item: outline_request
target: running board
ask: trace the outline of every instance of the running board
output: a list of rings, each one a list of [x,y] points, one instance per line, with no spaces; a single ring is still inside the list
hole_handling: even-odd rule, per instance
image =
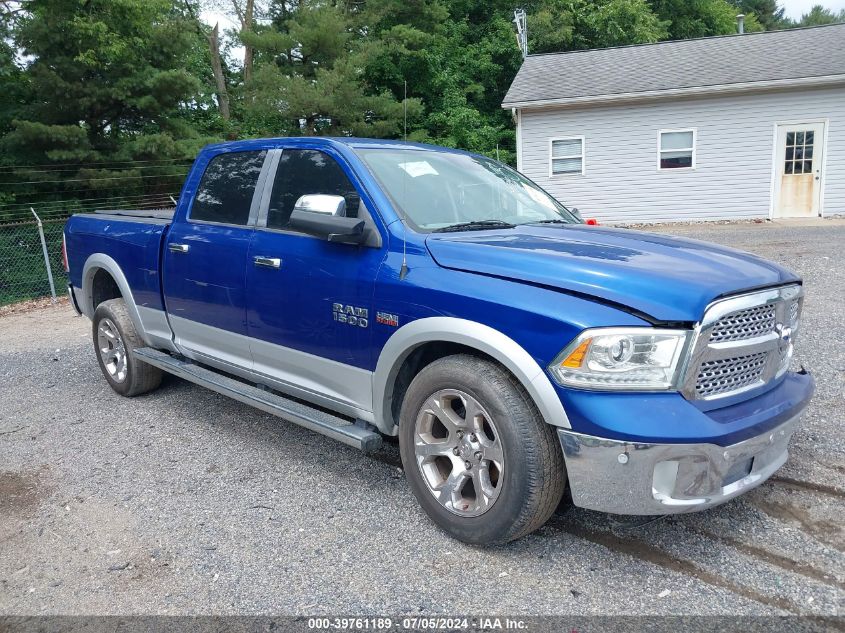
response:
[[[219,393],[327,436],[368,453],[379,449],[383,443],[380,434],[364,426],[365,423],[354,423],[303,403],[282,396],[274,392],[244,383],[200,365],[174,357],[152,348],[144,347],[132,351],[142,361],[181,378]]]

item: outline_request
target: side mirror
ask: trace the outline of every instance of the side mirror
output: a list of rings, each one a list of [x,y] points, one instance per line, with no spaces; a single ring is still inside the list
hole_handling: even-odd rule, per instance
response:
[[[319,194],[308,194],[300,197],[296,202],[294,206],[293,213],[297,211],[337,217],[346,217],[346,202],[343,196]]]
[[[290,216],[289,224],[291,228],[313,235],[324,238],[331,242],[354,244],[363,244],[367,239],[367,233],[364,219],[350,218],[340,215],[333,215],[317,212],[300,210],[295,207]],[[333,196],[302,196],[306,197],[335,197]]]
[[[579,220],[583,222],[583,217],[582,217],[578,208],[574,208],[570,209],[571,213]]]

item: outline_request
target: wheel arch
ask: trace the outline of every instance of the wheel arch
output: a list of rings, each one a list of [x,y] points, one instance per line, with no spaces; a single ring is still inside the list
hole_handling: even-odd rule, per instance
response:
[[[494,360],[514,375],[530,395],[546,423],[563,428],[572,428],[559,398],[543,368],[515,341],[501,332],[481,323],[453,317],[429,317],[416,320],[397,330],[388,340],[381,352],[374,374],[374,418],[379,429],[386,434],[395,435],[398,429],[398,408],[394,406],[394,399],[404,395],[401,389],[400,373],[409,358],[423,347],[435,344],[442,346],[442,350],[453,353],[464,351],[479,353]],[[440,352],[435,358],[447,355]]]
[[[92,319],[97,306],[94,300],[101,299],[122,298],[126,304],[129,315],[137,332],[146,344],[150,343],[128,282],[118,263],[111,257],[102,253],[96,253],[89,256],[83,267],[81,295],[79,302],[84,314]],[[102,287],[106,283],[103,275],[107,275],[119,292],[119,296],[106,296],[112,293]]]

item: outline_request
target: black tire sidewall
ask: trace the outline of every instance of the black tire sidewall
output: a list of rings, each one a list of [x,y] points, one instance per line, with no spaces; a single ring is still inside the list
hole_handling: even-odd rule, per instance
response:
[[[122,315],[116,314],[109,302],[104,302],[97,307],[93,321],[93,340],[98,364],[105,378],[114,391],[125,396],[131,392],[136,371],[136,361],[132,352],[132,344],[126,329],[126,325],[123,321]],[[99,350],[98,335],[99,322],[104,318],[108,318],[117,328],[125,348],[127,360],[126,378],[121,382],[114,380],[105,367]],[[130,326],[134,335],[134,327],[130,322]]]
[[[526,442],[532,441],[530,430],[537,423],[532,417],[538,415],[532,404],[526,401],[524,394],[514,387],[505,371],[488,361],[462,356],[442,359],[424,368],[411,383],[404,400],[400,417],[400,452],[404,469],[415,497],[430,517],[442,528],[460,540],[473,544],[494,544],[508,541],[514,537],[514,526],[521,524],[528,491],[529,469],[538,467],[534,455],[526,449]],[[451,512],[438,502],[427,487],[417,464],[414,452],[414,429],[419,411],[430,396],[443,389],[458,389],[474,397],[489,413],[502,440],[504,455],[504,480],[502,490],[492,507],[477,517],[462,517]],[[475,371],[467,371],[467,364],[476,361]]]

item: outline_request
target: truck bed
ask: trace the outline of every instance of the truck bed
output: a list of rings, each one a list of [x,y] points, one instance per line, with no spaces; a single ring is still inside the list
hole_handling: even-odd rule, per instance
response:
[[[141,210],[96,210],[93,214],[102,215],[141,218],[148,218],[171,221],[175,212],[175,207],[173,208],[168,208]]]
[[[77,288],[82,288],[86,261],[93,254],[114,260],[125,275],[137,306],[160,310],[164,310],[160,281],[160,252],[173,216],[173,210],[169,209],[151,210],[112,210],[73,215],[68,221],[65,228],[71,283]]]

